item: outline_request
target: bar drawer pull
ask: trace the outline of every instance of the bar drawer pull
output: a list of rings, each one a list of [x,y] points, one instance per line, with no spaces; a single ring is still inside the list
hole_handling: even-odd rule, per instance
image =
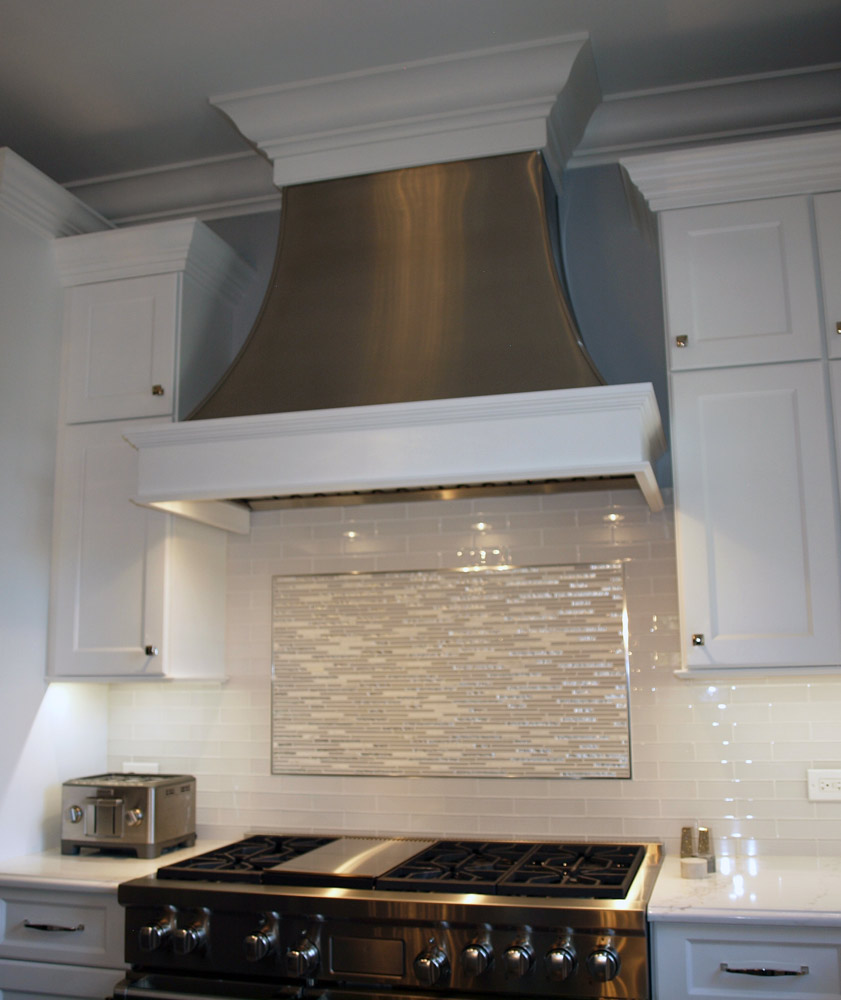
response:
[[[34,923],[24,919],[23,926],[30,929],[47,932],[66,932],[68,933],[84,931],[84,924],[79,924],[74,927],[50,924]]]
[[[722,962],[720,966],[721,971],[732,974],[764,977],[787,976],[801,976],[809,974],[809,967],[803,965],[796,969],[777,969],[762,967],[740,968],[730,968],[727,962]]]

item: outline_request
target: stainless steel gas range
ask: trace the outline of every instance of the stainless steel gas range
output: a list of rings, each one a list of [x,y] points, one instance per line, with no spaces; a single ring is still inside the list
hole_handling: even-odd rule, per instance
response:
[[[258,835],[158,870],[157,875],[121,884],[118,897],[126,910],[126,959],[132,970],[114,990],[114,1000],[193,1000],[215,998],[310,1000],[410,1000],[528,997],[645,999],[649,997],[647,902],[663,856],[657,844],[545,843]]]

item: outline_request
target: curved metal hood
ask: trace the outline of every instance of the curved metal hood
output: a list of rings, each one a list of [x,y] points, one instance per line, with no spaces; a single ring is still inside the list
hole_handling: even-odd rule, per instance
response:
[[[582,343],[559,275],[552,227],[557,216],[541,155],[532,151],[299,185],[284,190],[283,219],[275,268],[258,320],[234,364],[185,423],[128,434],[140,453],[139,500],[218,524],[222,508],[202,505],[206,500],[242,500],[251,508],[331,501],[345,503],[408,496],[452,497],[476,489],[511,492],[554,489],[568,480],[634,477],[655,510],[662,504],[651,466],[665,445],[651,385],[604,386]],[[238,530],[248,530],[248,512],[231,507]]]
[[[284,188],[282,222],[275,267],[260,315],[238,358],[216,388],[188,419],[201,419],[589,386],[602,382],[581,341],[560,282],[553,251],[556,214],[554,195],[539,153],[531,152],[436,164]]]

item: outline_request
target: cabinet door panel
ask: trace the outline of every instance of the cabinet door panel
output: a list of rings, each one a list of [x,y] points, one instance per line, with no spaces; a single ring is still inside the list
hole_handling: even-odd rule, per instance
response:
[[[816,196],[814,200],[824,304],[824,313],[828,353],[830,358],[841,358],[841,191]]]
[[[676,371],[707,367],[819,358],[821,353],[819,311],[815,284],[810,215],[807,198],[782,198],[735,204],[706,206],[663,213],[661,224],[663,247],[668,350],[671,368]],[[685,346],[678,346],[678,338],[685,340]]]
[[[64,430],[57,490],[51,646],[51,674],[97,676],[131,673],[157,675],[162,671],[160,658],[146,655],[146,645],[163,645],[163,590],[167,516],[132,504],[130,498],[136,486],[136,452],[122,438],[123,425],[116,423],[70,426]]]
[[[66,418],[69,423],[137,417],[166,416],[173,412],[176,327],[178,314],[178,278],[173,274],[78,286],[70,291],[66,326],[67,346],[67,391]]]
[[[115,985],[126,975],[122,967],[108,969],[6,960],[0,960],[0,1000],[100,1000],[104,997],[112,997]]]
[[[819,362],[681,373],[673,376],[673,444],[685,662],[688,667],[822,665],[841,663],[840,597],[836,516],[822,366]],[[703,636],[703,644],[692,645],[692,635]]]

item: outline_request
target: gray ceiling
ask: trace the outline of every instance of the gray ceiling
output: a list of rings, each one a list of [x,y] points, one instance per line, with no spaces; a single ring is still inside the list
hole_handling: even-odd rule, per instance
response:
[[[604,95],[683,86],[713,79],[775,73],[841,61],[841,2],[837,0],[0,0],[0,146],[9,146],[53,179],[64,182],[243,151],[248,144],[207,100],[219,94],[554,35],[588,31]]]

